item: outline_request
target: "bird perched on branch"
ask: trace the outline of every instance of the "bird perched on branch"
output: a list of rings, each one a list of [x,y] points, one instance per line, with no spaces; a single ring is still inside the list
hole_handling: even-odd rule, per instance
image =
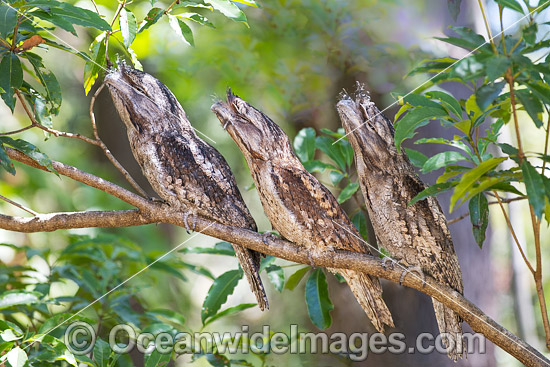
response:
[[[144,174],[157,194],[172,207],[186,213],[185,219],[186,224],[189,215],[199,215],[223,224],[257,230],[256,224],[243,200],[228,164],[219,152],[196,135],[183,109],[170,90],[153,76],[121,64],[118,70],[113,70],[108,73],[105,79],[116,108],[126,127],[132,151]],[[259,273],[261,254],[238,245],[233,245],[236,254],[261,309],[268,309],[268,302]]]
[[[378,109],[364,90],[363,86],[359,85],[355,101],[345,94],[336,106],[348,138],[354,150],[356,165],[365,202],[378,241],[392,256],[411,268],[420,269],[423,274],[428,274],[463,295],[463,287],[460,267],[447,226],[446,218],[435,198],[429,197],[410,206],[408,204],[417,194],[426,188],[425,184],[419,179],[406,155],[398,152],[395,146],[393,125]],[[454,360],[462,356],[462,319],[450,309],[436,300],[432,299],[437,322],[441,333],[447,333],[443,340],[447,343],[449,356]]]
[[[360,235],[334,197],[318,180],[305,169],[293,151],[288,136],[271,119],[228,90],[226,102],[220,101],[213,105],[212,109],[244,155],[257,188],[264,210],[274,228],[285,238],[301,246],[312,255],[340,249],[370,254],[369,248],[360,241]],[[381,296],[382,290],[379,279],[364,273],[341,269],[328,269],[334,272],[338,272],[344,277],[356,298],[378,331],[383,332],[384,324],[393,327],[391,314]]]

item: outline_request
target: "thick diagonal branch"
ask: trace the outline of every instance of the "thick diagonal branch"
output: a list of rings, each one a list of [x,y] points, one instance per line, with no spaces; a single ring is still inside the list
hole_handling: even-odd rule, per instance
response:
[[[167,223],[185,227],[184,215],[163,204],[152,202],[110,182],[66,164],[53,161],[52,166],[58,173],[108,193],[138,208],[132,210],[110,211],[94,211],[63,213],[40,214],[34,217],[25,218],[0,215],[0,229],[22,232],[32,232],[53,231],[59,229],[99,227],[113,227],[134,226],[155,223]],[[290,242],[278,239],[271,240],[266,244],[262,235],[250,230],[214,223],[199,216],[196,220],[196,230],[207,235],[232,243],[238,244],[257,251],[291,261],[306,264],[313,264],[325,267],[350,269],[360,271],[395,282],[400,282],[402,271],[397,268],[385,267],[380,259],[366,255],[347,251],[329,252],[321,254],[309,254]],[[402,284],[420,291],[436,299],[450,308],[458,314],[470,325],[473,330],[482,334],[488,339],[527,366],[550,366],[550,361],[535,349],[494,321],[481,310],[457,292],[427,276],[425,285],[421,278],[411,276],[404,279]],[[10,158],[33,167],[47,170],[17,150],[7,148]]]

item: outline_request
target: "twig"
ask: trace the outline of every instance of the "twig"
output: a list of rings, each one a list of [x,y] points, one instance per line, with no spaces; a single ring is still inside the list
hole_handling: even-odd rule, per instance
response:
[[[469,211],[464,214],[456,218],[452,219],[447,222],[449,225],[458,222],[463,219],[469,216]],[[527,197],[514,197],[516,198],[502,199],[501,200],[502,203],[508,203],[527,199]],[[488,205],[492,205],[499,204],[499,202],[497,201],[491,201],[493,202],[488,202]],[[492,193],[488,193],[489,195],[494,196]]]
[[[103,151],[106,156],[110,161],[125,178],[131,185],[141,196],[145,197],[149,196],[147,194],[131,176],[128,172],[118,161],[112,154],[108,148],[104,143],[99,136],[96,123],[95,116],[93,110],[95,103],[96,99],[99,94],[103,89],[105,85],[104,82],[94,94],[91,99],[89,110],[90,117],[94,135],[97,143],[96,145],[100,147]]]
[[[22,205],[17,203],[18,202],[13,201],[2,195],[0,195],[0,199],[1,199],[23,210],[33,215],[33,216],[37,216],[38,214],[38,213]]]
[[[17,130],[10,131],[2,133],[0,133],[0,136],[5,136],[14,134],[22,132],[32,128],[35,127],[34,123],[23,128],[21,128]]]

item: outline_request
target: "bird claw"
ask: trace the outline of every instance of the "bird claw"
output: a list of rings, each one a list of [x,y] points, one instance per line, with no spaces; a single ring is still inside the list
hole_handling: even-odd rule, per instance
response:
[[[227,126],[231,124],[231,120],[227,120],[223,126],[223,129],[226,130]]]
[[[275,234],[270,231],[267,231],[262,234],[262,240],[265,245],[269,246],[269,245],[268,241],[276,239],[278,239],[278,237],[274,235]]]
[[[425,276],[422,270],[419,266],[408,266],[403,272],[400,278],[400,280],[399,282],[401,286],[403,282],[408,273],[411,273],[416,272],[422,280],[424,286],[426,282],[425,280]]]
[[[155,197],[150,197],[148,198],[151,202],[162,203],[162,204],[166,203],[166,201],[162,199]]]
[[[388,256],[385,256],[382,260],[382,266],[386,271],[391,265],[391,269],[393,269],[394,265],[396,262],[394,259]],[[387,264],[389,261],[390,265]]]
[[[190,234],[195,231],[196,225],[196,216],[189,212],[186,212],[184,215],[184,221],[185,227],[187,234]],[[193,225],[192,229],[190,229],[189,225],[188,218],[191,214],[193,217],[192,225]]]

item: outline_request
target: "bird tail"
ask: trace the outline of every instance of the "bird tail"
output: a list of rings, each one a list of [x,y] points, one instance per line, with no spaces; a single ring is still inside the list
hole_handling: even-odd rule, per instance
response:
[[[262,311],[269,309],[268,299],[262,282],[260,276],[259,272],[261,257],[260,253],[246,248],[242,246],[233,244],[233,247],[240,264],[247,278],[249,285],[257,300],[259,306]]]
[[[354,271],[338,269],[332,269],[332,271],[340,273],[347,282],[353,294],[373,324],[374,327],[380,332],[384,333],[384,324],[390,327],[394,327],[394,323],[390,312],[385,302],[382,298],[382,288],[378,279],[377,278],[364,273]]]
[[[464,349],[462,334],[462,326],[461,328],[462,319],[453,311],[449,308],[445,306],[440,302],[432,298],[433,305],[436,317],[440,332],[446,336],[441,339],[447,348],[447,352],[450,358],[456,362],[458,358],[462,358]]]

